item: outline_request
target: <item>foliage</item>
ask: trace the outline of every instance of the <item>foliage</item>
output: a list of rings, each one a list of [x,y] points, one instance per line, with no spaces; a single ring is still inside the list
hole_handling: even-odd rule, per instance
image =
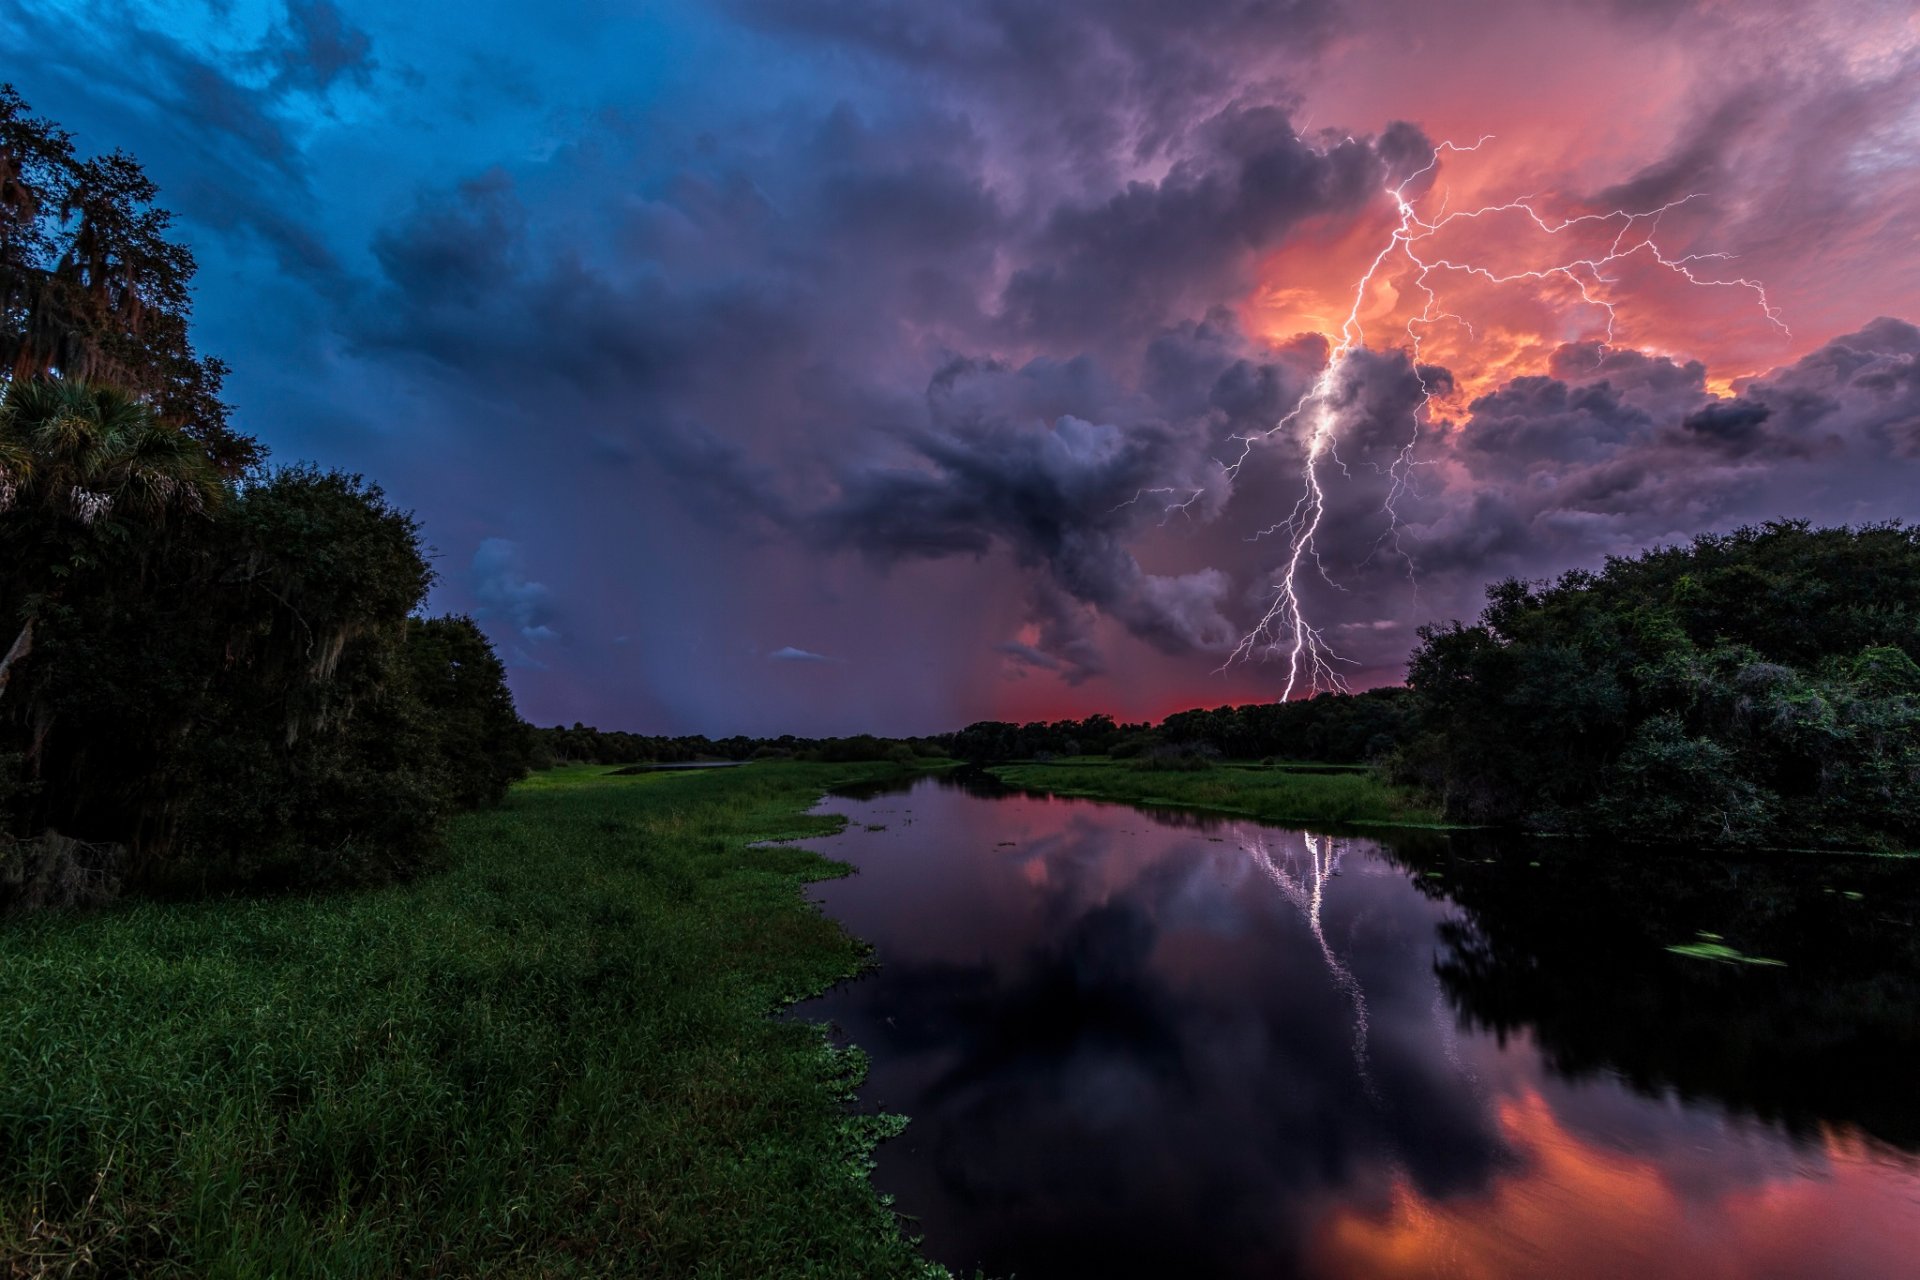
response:
[[[1412,700],[1405,689],[1389,687],[1352,694],[1329,692],[1307,699],[1182,712],[1166,717],[1157,734],[1165,742],[1208,744],[1229,758],[1248,759],[1270,756],[1335,763],[1365,763],[1384,755],[1404,736],[1412,714]]]
[[[866,1178],[869,1148],[898,1118],[850,1115],[844,1104],[862,1069],[858,1052],[833,1050],[819,1027],[766,1014],[857,970],[863,950],[801,897],[799,883],[843,869],[804,849],[752,841],[828,833],[838,820],[804,812],[830,782],[887,775],[889,766],[770,764],[743,769],[612,779],[581,769],[543,775],[519,786],[502,809],[460,817],[450,832],[464,857],[448,874],[364,893],[203,903],[144,903],[86,917],[35,916],[0,935],[0,1274],[37,1257],[47,1273],[192,1277],[472,1275],[609,1276],[930,1274]]]
[[[1910,847],[1920,840],[1920,594],[1920,531],[1893,525],[1815,530],[1803,522],[1780,522],[1610,561],[1601,573],[1570,572],[1551,586],[1510,581],[1494,586],[1479,623],[1425,628],[1408,670],[1424,716],[1395,761],[1398,777],[1439,789],[1453,817],[1599,831],[1634,839],[1805,846]]]
[[[532,756],[497,660],[469,619],[414,620],[431,579],[414,521],[361,478],[304,467],[262,472],[256,443],[231,431],[218,392],[225,367],[194,354],[186,333],[193,265],[138,164],[123,154],[83,160],[64,131],[32,114],[11,87],[0,87],[0,647],[0,908],[90,902],[123,880],[145,890],[316,884],[387,879],[429,863],[442,825],[455,809],[496,802]]]
[[[81,158],[69,133],[35,115],[11,85],[0,85],[0,379],[19,383],[46,376],[126,387],[152,406],[160,420],[200,445],[222,473],[235,476],[262,457],[256,441],[233,430],[219,395],[227,369],[220,361],[198,356],[187,337],[194,258],[186,247],[170,239],[171,215],[152,204],[158,190],[133,158],[119,151],[103,157]]]

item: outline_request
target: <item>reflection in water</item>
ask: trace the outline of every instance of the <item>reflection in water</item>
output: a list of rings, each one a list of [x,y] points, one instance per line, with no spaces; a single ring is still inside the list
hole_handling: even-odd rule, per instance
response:
[[[1365,996],[1357,979],[1333,951],[1326,939],[1321,919],[1328,879],[1339,874],[1343,846],[1335,838],[1302,832],[1300,847],[1306,852],[1304,874],[1290,851],[1281,855],[1287,867],[1276,866],[1263,828],[1235,827],[1241,850],[1254,857],[1286,898],[1302,913],[1336,986],[1347,995],[1353,1006],[1353,1052],[1358,1075],[1369,1097],[1377,1103],[1380,1099],[1368,1068],[1367,1055],[1368,1026]]]
[[[1860,862],[1622,866],[1598,852],[1415,833],[1381,843],[1027,796],[922,781],[910,792],[829,801],[857,825],[821,846],[862,873],[815,887],[830,913],[876,945],[880,969],[799,1010],[834,1023],[873,1060],[862,1104],[912,1116],[906,1135],[879,1148],[875,1179],[919,1225],[929,1254],[963,1273],[1074,1276],[1904,1275],[1920,1241],[1920,1179],[1913,1085],[1920,1056],[1919,864]],[[1707,931],[1787,966],[1761,969],[1676,956],[1664,948]]]
[[[1339,1208],[1315,1230],[1313,1270],[1326,1274],[1378,1277],[1615,1277],[1625,1274],[1742,1278],[1911,1275],[1910,1248],[1920,1207],[1920,1179],[1911,1165],[1875,1163],[1858,1143],[1836,1140],[1791,1168],[1725,1187],[1691,1188],[1664,1164],[1569,1130],[1542,1094],[1528,1090],[1501,1102],[1496,1117],[1504,1142],[1519,1158],[1519,1172],[1496,1177],[1482,1193],[1435,1202],[1398,1183],[1386,1213]]]

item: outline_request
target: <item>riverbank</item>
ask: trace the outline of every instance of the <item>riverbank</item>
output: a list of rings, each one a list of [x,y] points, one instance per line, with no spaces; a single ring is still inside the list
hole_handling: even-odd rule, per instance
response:
[[[407,886],[320,898],[133,905],[96,916],[27,918],[0,929],[0,1274],[443,1276],[926,1275],[929,1270],[865,1177],[869,1150],[890,1124],[844,1111],[865,1059],[830,1048],[817,1028],[767,1015],[858,970],[865,949],[803,899],[799,886],[845,868],[795,846],[749,847],[754,841],[829,834],[841,821],[805,812],[830,784],[898,775],[895,765],[763,763],[748,768],[613,778],[596,766],[551,771],[517,786],[503,809],[463,816],[450,830],[454,870]]]
[[[1448,826],[1438,808],[1410,792],[1389,785],[1370,772],[1293,771],[1284,767],[1226,763],[1188,772],[1138,769],[1129,761],[1083,757],[1046,763],[1022,762],[990,767],[989,772],[1008,784],[1025,790],[1139,805],[1193,809],[1268,822],[1431,827]]]

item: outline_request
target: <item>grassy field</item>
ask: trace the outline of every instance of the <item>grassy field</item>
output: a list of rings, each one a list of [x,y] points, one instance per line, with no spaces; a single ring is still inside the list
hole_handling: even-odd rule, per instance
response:
[[[865,1177],[870,1145],[898,1122],[848,1116],[840,1105],[862,1073],[858,1053],[832,1051],[818,1029],[767,1015],[857,969],[862,948],[802,899],[799,885],[839,867],[797,847],[748,848],[751,840],[827,833],[837,823],[803,813],[829,782],[897,772],[888,765],[774,764],[610,779],[601,768],[553,771],[517,787],[504,810],[465,817],[452,829],[453,870],[406,887],[314,899],[135,905],[90,918],[35,918],[0,927],[0,1276],[146,1274],[189,1277],[596,1276],[893,1276],[929,1271]]]
[[[1136,770],[1130,762],[1081,757],[1051,763],[1018,763],[994,767],[989,771],[1013,786],[1060,795],[1089,797],[1129,803],[1205,810],[1275,822],[1425,826],[1444,825],[1437,809],[1365,772],[1290,772],[1283,767],[1261,768],[1228,763],[1193,772]]]

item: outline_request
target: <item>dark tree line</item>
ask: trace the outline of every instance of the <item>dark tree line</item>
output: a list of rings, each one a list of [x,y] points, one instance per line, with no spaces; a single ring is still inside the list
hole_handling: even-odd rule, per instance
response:
[[[1127,741],[1142,736],[1149,728],[1148,724],[1120,725],[1107,715],[1094,715],[1083,719],[1019,724],[996,721],[978,721],[942,739],[947,751],[960,758],[981,764],[1048,756],[1107,755]]]
[[[1299,701],[1187,710],[1170,715],[1160,722],[1118,723],[1107,715],[1020,724],[984,720],[936,740],[953,756],[984,763],[1052,756],[1099,755],[1128,758],[1169,750],[1188,750],[1240,760],[1272,758],[1342,764],[1370,763],[1393,750],[1406,735],[1415,713],[1407,689],[1383,688],[1356,694],[1328,693]]]
[[[1159,729],[1159,737],[1172,744],[1205,743],[1231,758],[1278,758],[1344,764],[1368,763],[1382,758],[1403,740],[1416,712],[1407,689],[1388,687],[1352,694],[1329,692],[1302,700],[1180,712],[1165,718]]]
[[[570,764],[625,765],[629,764],[788,759],[833,762],[890,760],[903,763],[947,754],[946,738],[892,739],[863,734],[846,737],[810,738],[788,734],[772,738],[755,738],[739,735],[716,739],[703,735],[660,736],[596,729],[577,722],[572,727],[558,726],[533,731],[536,767]]]
[[[185,336],[192,257],[166,240],[167,214],[151,206],[153,188],[130,157],[78,160],[65,133],[29,115],[12,89],[0,89],[0,669],[0,907],[104,899],[123,885],[152,892],[384,881],[431,862],[443,822],[455,810],[498,802],[531,761],[531,734],[516,715],[500,663],[471,619],[418,617],[432,578],[414,520],[363,478],[306,467],[264,469],[258,444],[231,429],[217,395],[223,367],[195,355]]]
[[[984,720],[952,733],[899,742],[882,739],[652,738],[575,728],[542,731],[542,751],[554,758],[605,763],[770,756],[846,759],[948,755],[980,763],[1092,754],[1204,765],[1217,757],[1380,765],[1391,778],[1433,791],[1453,818],[1472,822],[1710,846],[1913,847],[1920,839],[1920,573],[1920,530],[1891,526],[1815,530],[1803,522],[1780,522],[1609,562],[1601,572],[1572,572],[1553,584],[1508,581],[1493,586],[1479,622],[1425,628],[1409,664],[1409,686],[1270,704],[1183,711],[1157,723],[1122,724],[1105,715],[1021,724]]]
[[[1173,714],[1157,725],[1118,725],[1106,717],[1021,725],[981,721],[944,740],[953,754],[984,762],[1062,755],[1189,752],[1198,768],[1214,756],[1382,764],[1393,779],[1434,792],[1452,817],[1470,822],[1710,846],[1913,848],[1920,838],[1920,530],[1896,525],[1823,529],[1788,520],[1609,561],[1600,572],[1574,571],[1551,584],[1511,580],[1494,585],[1478,622],[1423,628],[1405,688]]]

